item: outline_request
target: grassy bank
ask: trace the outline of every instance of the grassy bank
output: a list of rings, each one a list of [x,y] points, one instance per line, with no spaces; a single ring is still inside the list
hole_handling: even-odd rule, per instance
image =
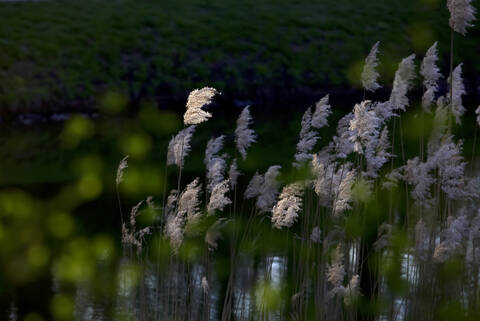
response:
[[[317,90],[325,87],[357,85],[360,64],[372,44],[378,40],[382,41],[381,70],[383,84],[390,82],[399,59],[413,51],[421,55],[436,40],[440,40],[440,51],[445,55],[449,37],[447,21],[448,14],[443,0],[395,0],[373,1],[345,0],[303,1],[279,0],[271,1],[195,0],[173,1],[120,0],[107,2],[94,0],[77,1],[68,0],[25,3],[1,3],[2,23],[0,30],[0,103],[4,110],[32,110],[72,108],[91,106],[106,92],[113,90],[122,93],[133,105],[147,98],[154,98],[161,104],[175,96],[181,101],[192,88],[209,84],[238,99],[254,99],[260,97],[265,100],[275,95]],[[457,43],[462,50],[461,55],[472,71],[480,70],[476,42],[458,39]],[[470,38],[474,39],[480,35],[478,28],[470,30]]]

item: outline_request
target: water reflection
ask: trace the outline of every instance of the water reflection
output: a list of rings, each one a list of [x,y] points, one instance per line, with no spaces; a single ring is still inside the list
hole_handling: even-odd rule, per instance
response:
[[[99,275],[115,273],[112,295],[103,291],[99,292],[94,281],[79,282],[75,285],[72,296],[72,314],[74,321],[145,320],[210,320],[229,319],[222,315],[231,303],[231,318],[235,320],[285,320],[285,288],[288,283],[288,261],[286,256],[270,255],[259,259],[241,254],[237,259],[230,273],[226,282],[220,278],[210,261],[206,266],[203,262],[184,262],[172,258],[167,262],[157,264],[147,260],[143,261],[137,258],[122,257],[113,271],[109,270],[109,266],[99,261],[97,267]],[[392,295],[383,279],[380,291],[381,297],[391,297],[392,301],[390,312],[381,316],[378,320],[408,320],[407,301],[408,291],[403,295]],[[417,282],[419,263],[410,252],[401,254],[401,271],[400,278],[412,286]],[[57,272],[52,269],[52,289],[56,298],[67,298],[71,287],[62,282]],[[9,306],[8,321],[18,321],[18,307],[13,303]],[[351,264],[357,260],[357,248],[355,244],[349,250]],[[227,294],[230,286],[232,290],[230,299]],[[231,284],[227,280],[233,280]]]
[[[187,264],[180,262],[169,262],[167,269],[147,261],[143,263],[123,257],[118,263],[115,295],[107,296],[97,293],[94,282],[79,282],[75,287],[73,295],[73,318],[77,321],[138,320],[166,320],[170,319],[195,320],[218,320],[225,305],[225,285],[220,282],[213,269],[208,270],[200,263]],[[287,259],[281,256],[268,256],[256,264],[251,257],[240,257],[233,270],[235,275],[233,284],[232,307],[232,317],[236,320],[253,320],[264,314],[270,320],[282,320],[280,295],[284,285],[286,275]],[[57,273],[53,270],[52,287],[55,297],[67,296],[69,287],[61,282]],[[12,303],[9,314],[9,321],[17,321],[17,307]],[[108,269],[106,265],[98,264],[99,269]],[[100,275],[104,272],[111,273],[113,271],[99,271]],[[205,290],[205,279],[209,281]]]

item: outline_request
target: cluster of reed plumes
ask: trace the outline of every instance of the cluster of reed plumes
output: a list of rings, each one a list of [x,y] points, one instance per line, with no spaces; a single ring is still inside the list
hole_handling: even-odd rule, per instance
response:
[[[239,184],[242,165],[252,144],[257,142],[249,106],[245,107],[238,118],[232,141],[222,134],[208,141],[204,159],[207,174],[184,184],[182,177],[185,159],[191,151],[191,141],[197,127],[211,118],[212,114],[204,109],[220,93],[208,87],[192,91],[187,102],[183,128],[169,143],[166,166],[177,167],[177,188],[165,194],[162,206],[155,205],[151,198],[134,206],[126,223],[122,214],[122,241],[132,257],[143,261],[146,235],[158,233],[169,242],[169,257],[153,266],[145,263],[144,282],[131,294],[138,304],[133,304],[123,312],[144,320],[430,320],[479,318],[480,214],[476,207],[480,192],[480,178],[466,171],[471,168],[462,155],[462,142],[454,137],[451,127],[460,125],[465,109],[461,99],[466,93],[462,78],[462,64],[451,68],[447,82],[448,92],[440,95],[439,84],[443,77],[437,65],[437,42],[426,53],[420,69],[424,90],[419,117],[433,120],[432,130],[422,130],[418,145],[418,156],[406,160],[403,141],[402,114],[410,105],[408,93],[416,76],[415,55],[404,58],[398,66],[389,100],[381,102],[364,99],[338,121],[335,135],[329,139],[319,136],[319,129],[327,127],[331,111],[328,94],[305,112],[292,165],[295,175],[282,175],[282,166],[272,165],[263,174],[256,172],[245,187]],[[464,34],[474,18],[475,10],[468,0],[460,1],[448,0],[453,49],[453,31]],[[378,89],[379,43],[375,43],[367,57],[361,78],[366,98]],[[143,206],[159,213],[157,226],[138,228],[135,221]],[[122,175],[127,166],[127,157],[120,164],[117,175],[117,185],[122,183]],[[236,149],[234,157],[222,152],[225,144],[234,142]],[[321,140],[323,148],[315,150]]]

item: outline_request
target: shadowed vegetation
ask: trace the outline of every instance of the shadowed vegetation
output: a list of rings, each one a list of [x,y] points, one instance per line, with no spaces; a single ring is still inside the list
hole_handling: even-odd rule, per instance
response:
[[[46,110],[95,108],[93,102],[111,90],[122,92],[134,106],[147,97],[154,98],[162,105],[175,101],[183,101],[190,89],[208,84],[237,99],[259,99],[266,103],[271,102],[275,92],[285,95],[307,95],[326,88],[359,86],[358,76],[365,54],[376,40],[381,40],[381,83],[391,83],[398,60],[411,52],[423,53],[435,40],[439,40],[442,57],[449,51],[448,13],[442,0],[395,0],[373,1],[347,0],[300,1],[282,0],[269,1],[197,0],[173,1],[122,0],[109,2],[92,0],[78,1],[67,0],[0,4],[2,27],[0,31],[0,100],[3,110]],[[474,70],[480,70],[477,43],[465,41],[464,37],[456,36],[462,49],[461,58]],[[476,27],[470,30],[470,37],[474,39],[480,36]]]

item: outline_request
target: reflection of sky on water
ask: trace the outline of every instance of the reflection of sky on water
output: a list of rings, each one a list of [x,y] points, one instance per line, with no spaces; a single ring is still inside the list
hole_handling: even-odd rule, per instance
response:
[[[254,271],[253,260],[249,259],[240,259],[237,265],[233,304],[235,319],[246,320],[252,319],[258,310],[252,297],[253,291],[252,282],[256,276],[256,281],[261,283],[268,284],[273,288],[281,291],[286,267],[286,258],[278,256],[269,256],[258,266],[258,271]],[[129,264],[125,259],[120,262],[116,297],[110,303],[114,302],[116,315],[127,317],[140,313],[141,309],[138,303],[140,299],[139,289],[141,285],[138,269],[133,265]],[[154,317],[161,317],[163,312],[162,302],[169,293],[169,287],[186,285],[180,274],[173,272],[168,275],[172,278],[166,283],[158,278],[158,270],[155,265],[147,264],[143,280],[143,295],[149,310],[148,315]],[[109,303],[103,302],[93,294],[90,286],[86,284],[79,284],[75,290],[74,317],[76,321],[109,321],[105,306]],[[190,297],[191,304],[187,309],[191,309],[188,320],[197,320],[201,313],[203,296],[202,279],[206,272],[202,265],[196,264],[190,267]],[[212,274],[209,278],[210,291],[208,295],[210,320],[215,320],[219,308],[223,303],[218,302],[222,296],[219,294],[220,286]],[[269,311],[270,320],[280,320],[280,311]],[[58,279],[54,277],[54,290],[58,293],[62,290]],[[187,299],[186,290],[181,293],[177,293],[181,299]]]
[[[80,321],[80,320],[91,321],[107,321],[108,319],[105,314],[105,310],[103,305],[95,300],[91,294],[85,286],[78,286],[75,295],[74,319]]]
[[[91,284],[83,283],[77,284],[74,294],[73,313],[74,321],[106,321],[111,320],[110,315],[112,311],[117,316],[133,316],[145,311],[148,320],[161,320],[165,312],[165,302],[173,302],[167,296],[173,294],[173,288],[176,287],[181,291],[175,292],[177,296],[177,303],[188,300],[191,304],[181,307],[189,310],[187,320],[194,320],[203,319],[201,315],[209,315],[208,320],[215,320],[219,310],[223,305],[220,285],[212,271],[206,271],[204,266],[200,264],[194,264],[188,267],[189,278],[188,285],[182,273],[187,271],[182,269],[160,274],[159,266],[147,262],[142,282],[140,270],[137,265],[132,264],[126,260],[121,260],[118,267],[117,290],[117,296],[109,297],[95,295]],[[235,265],[236,278],[234,286],[233,313],[236,320],[252,320],[261,314],[262,307],[258,306],[258,297],[263,291],[255,291],[257,284],[268,285],[280,295],[285,282],[287,262],[287,258],[282,256],[268,256],[260,262],[255,270],[253,259],[241,257]],[[413,255],[405,252],[402,256],[401,271],[401,278],[411,284],[416,282],[418,266]],[[406,320],[406,306],[405,297],[393,297],[393,310],[390,315],[384,315],[379,318],[380,321],[390,320],[392,314],[396,321]],[[18,321],[18,309],[13,302],[8,309],[8,321]],[[63,286],[53,272],[52,288],[56,295],[61,294]],[[267,312],[269,320],[281,320],[281,305],[278,309]],[[204,296],[201,279],[208,275],[209,289],[208,295]],[[353,247],[349,249],[350,263],[354,263],[357,258],[357,252]],[[388,295],[387,289],[383,285],[380,295]],[[209,313],[205,314],[203,305],[206,301]],[[145,310],[142,311],[141,300],[143,300]]]

